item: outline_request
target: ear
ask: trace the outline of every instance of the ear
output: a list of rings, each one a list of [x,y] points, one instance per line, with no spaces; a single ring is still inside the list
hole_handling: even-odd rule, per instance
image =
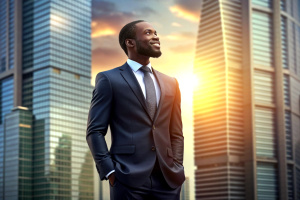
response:
[[[130,48],[134,47],[136,44],[135,45],[135,40],[131,39],[126,39],[125,42],[126,46]]]

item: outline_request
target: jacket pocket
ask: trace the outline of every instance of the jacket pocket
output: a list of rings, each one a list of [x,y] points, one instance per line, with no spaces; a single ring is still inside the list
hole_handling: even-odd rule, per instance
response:
[[[167,155],[172,158],[173,158],[173,154],[171,148],[167,148]]]
[[[183,166],[174,156],[171,148],[167,148],[167,155],[172,158],[173,158],[173,162],[181,166]]]
[[[110,149],[110,153],[113,154],[131,154],[135,153],[135,145],[124,145],[120,146],[115,146]]]

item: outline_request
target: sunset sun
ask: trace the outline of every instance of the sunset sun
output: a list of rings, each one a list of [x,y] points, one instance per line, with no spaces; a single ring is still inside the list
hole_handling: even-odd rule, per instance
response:
[[[182,98],[185,99],[192,100],[193,96],[193,93],[194,89],[200,85],[200,79],[196,75],[191,72],[184,72],[177,76],[176,77],[178,81],[181,93]]]

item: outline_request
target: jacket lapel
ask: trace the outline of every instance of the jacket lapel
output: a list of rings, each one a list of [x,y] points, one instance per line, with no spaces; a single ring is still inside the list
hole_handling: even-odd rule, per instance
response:
[[[120,72],[122,76],[130,87],[133,92],[143,107],[145,111],[148,115],[150,119],[151,119],[150,115],[146,106],[145,99],[143,93],[139,84],[134,74],[133,74],[132,70],[129,65],[128,67],[127,61],[122,67],[121,65]]]
[[[164,100],[165,94],[165,90],[164,83],[161,76],[160,72],[159,72],[156,70],[152,68],[153,70],[154,75],[156,78],[156,79],[158,82],[160,89],[161,93],[159,102],[158,107],[153,120],[154,122],[157,118],[157,116],[158,116],[161,109],[163,100]]]

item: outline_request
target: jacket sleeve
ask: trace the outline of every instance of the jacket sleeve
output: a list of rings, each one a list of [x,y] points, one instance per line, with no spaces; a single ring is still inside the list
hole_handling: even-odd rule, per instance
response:
[[[107,76],[103,73],[99,73],[96,78],[96,82],[92,98],[89,112],[88,116],[86,136],[86,139],[95,162],[101,180],[106,179],[106,175],[111,171],[114,170],[114,165],[109,152],[107,146],[105,139],[105,135],[106,135],[110,119],[111,108],[112,100],[113,96],[112,89],[110,82]]]
[[[182,129],[181,109],[181,95],[178,83],[176,79],[175,78],[176,86],[176,90],[175,99],[173,104],[171,120],[169,129],[170,131],[170,136],[172,149],[174,160],[178,163],[182,165],[183,165],[184,144],[184,139]]]

